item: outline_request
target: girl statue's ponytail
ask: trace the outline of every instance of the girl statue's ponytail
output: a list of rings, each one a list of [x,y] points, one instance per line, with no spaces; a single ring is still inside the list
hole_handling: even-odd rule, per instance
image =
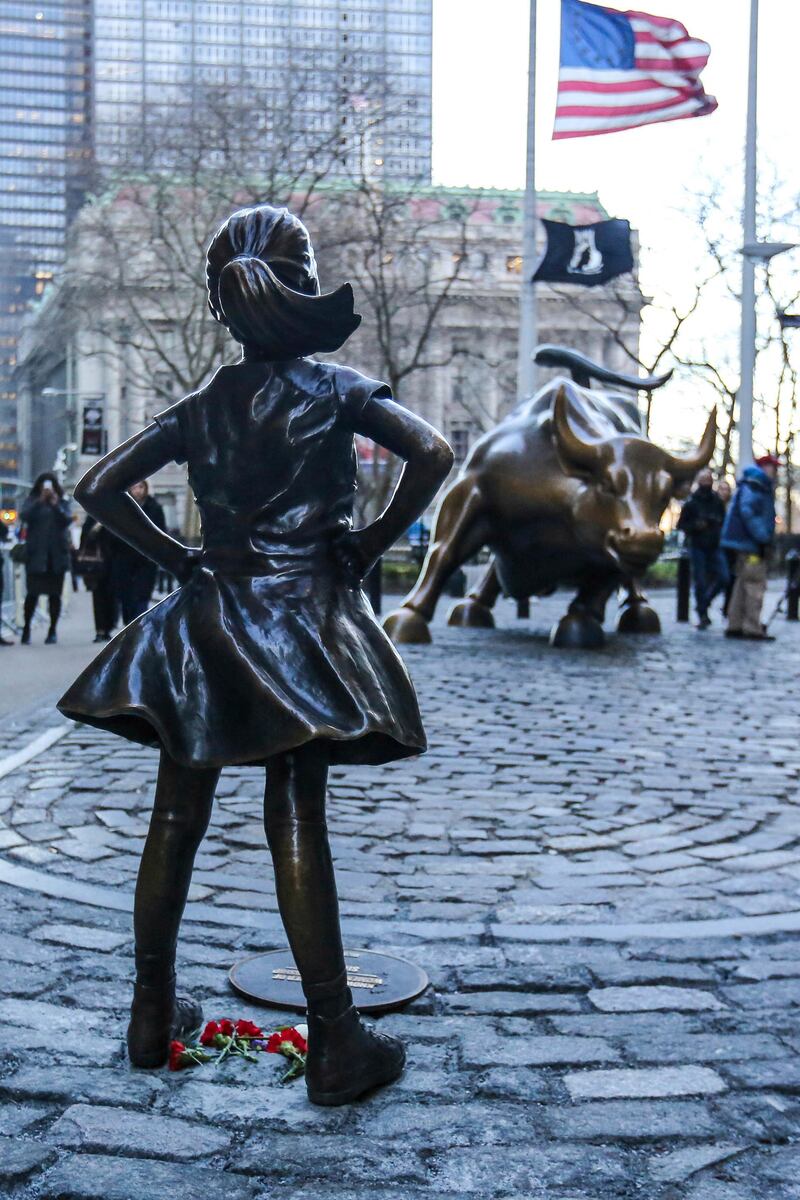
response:
[[[326,295],[320,295],[317,272],[309,235],[302,223],[285,210],[263,206],[234,213],[218,232],[209,247],[207,263],[209,306],[213,316],[227,327],[238,341],[271,361],[337,350],[359,325],[362,318],[353,311],[353,294],[349,283]]]

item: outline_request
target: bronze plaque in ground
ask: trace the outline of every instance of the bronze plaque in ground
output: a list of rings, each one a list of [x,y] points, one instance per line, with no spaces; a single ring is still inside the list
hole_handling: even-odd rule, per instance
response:
[[[381,1012],[400,1008],[422,993],[428,985],[428,977],[422,969],[404,959],[370,950],[347,950],[345,954],[349,983],[357,1009],[361,1011]],[[307,1006],[301,987],[299,975],[289,949],[252,955],[235,964],[229,972],[230,983],[235,991],[252,1002],[278,1008],[304,1012]]]

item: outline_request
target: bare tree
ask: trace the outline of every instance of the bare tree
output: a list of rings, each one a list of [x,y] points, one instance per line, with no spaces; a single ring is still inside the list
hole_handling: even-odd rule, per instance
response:
[[[235,208],[259,202],[285,204],[307,220],[327,287],[351,278],[364,324],[347,349],[355,366],[389,384],[398,400],[440,421],[443,391],[476,433],[491,426],[498,414],[498,379],[510,397],[513,393],[507,332],[516,326],[519,281],[504,270],[509,225],[487,219],[486,199],[478,193],[432,189],[426,181],[411,179],[403,184],[383,178],[380,146],[397,108],[412,101],[365,89],[355,97],[335,98],[346,119],[314,134],[300,134],[292,109],[303,97],[287,97],[283,111],[255,114],[223,89],[209,89],[181,114],[153,107],[97,178],[95,195],[77,219],[58,298],[46,315],[56,338],[80,337],[80,353],[110,360],[126,380],[127,392],[148,397],[149,413],[200,387],[230,351],[229,335],[206,312],[204,258],[210,232]],[[358,517],[366,518],[383,504],[396,478],[397,463],[370,451],[361,473]],[[503,270],[493,275],[490,262],[493,235],[503,248]],[[476,306],[483,318],[476,338]]]
[[[699,309],[706,289],[717,272],[713,272],[709,277],[696,281],[691,298],[681,305],[672,302],[655,307],[652,301],[644,302],[656,312],[659,329],[650,353],[647,357],[641,355],[639,332],[641,307],[641,293],[627,280],[618,280],[606,286],[603,304],[591,303],[584,290],[575,286],[552,289],[568,306],[604,331],[630,362],[632,368],[640,368],[644,374],[651,375],[682,363],[676,352],[676,345]],[[644,420],[645,430],[649,432],[655,392],[646,392]]]
[[[235,208],[260,202],[289,205],[302,216],[316,188],[332,169],[341,148],[338,133],[321,133],[319,143],[302,155],[290,144],[287,112],[256,115],[238,96],[211,89],[180,117],[157,107],[148,110],[110,167],[101,170],[95,182],[98,192],[76,219],[61,287],[62,302],[52,317],[84,335],[83,351],[121,361],[132,386],[147,390],[161,403],[200,387],[221,360],[230,338],[210,317],[205,306],[204,255],[211,232]]]
[[[256,110],[237,92],[209,86],[193,96],[191,104],[175,111],[164,106],[150,105],[112,156],[97,168],[92,193],[72,226],[66,263],[54,295],[39,316],[39,340],[76,348],[80,355],[106,361],[123,380],[128,405],[132,395],[147,396],[148,414],[199,388],[232,350],[228,332],[211,318],[206,306],[205,251],[213,230],[236,208],[263,202],[287,206],[303,217],[315,193],[332,173],[342,173],[352,152],[352,129],[346,136],[339,121],[331,118],[318,130],[298,132],[297,108],[302,108],[302,97],[285,94],[280,110]]]
[[[395,399],[437,420],[441,417],[430,400],[437,376],[455,366],[454,400],[476,431],[487,429],[498,416],[485,384],[484,371],[500,371],[508,359],[498,338],[492,337],[492,325],[504,306],[516,315],[517,294],[513,282],[500,289],[488,269],[484,196],[478,191],[451,192],[412,182],[403,186],[385,184],[363,171],[348,187],[327,195],[323,188],[310,204],[322,260],[336,276],[352,280],[364,323],[352,341],[352,352],[360,368],[390,384]],[[364,517],[384,503],[396,477],[397,463],[392,458],[371,452],[361,474],[359,508]],[[486,321],[485,337],[475,338],[475,306]]]
[[[738,200],[718,178],[702,181],[688,193],[684,210],[697,239],[694,246],[687,246],[687,255],[696,262],[696,277],[679,301],[663,295],[648,303],[645,344],[650,347],[646,355],[624,330],[633,313],[625,280],[613,285],[605,305],[590,307],[582,292],[572,288],[559,291],[560,296],[591,323],[600,326],[633,364],[650,373],[672,366],[683,379],[701,380],[716,396],[723,413],[722,443],[717,455],[717,468],[724,474],[732,468],[739,377],[738,338],[741,273],[741,230]],[[756,431],[787,463],[786,525],[791,526],[792,456],[798,413],[796,349],[790,344],[791,335],[778,328],[775,312],[797,303],[789,272],[781,260],[774,260],[765,269],[759,268],[759,331],[754,406]],[[760,225],[774,237],[796,235],[797,197],[786,191],[779,172],[767,163],[760,182]],[[645,421],[650,426],[652,395],[648,397]]]

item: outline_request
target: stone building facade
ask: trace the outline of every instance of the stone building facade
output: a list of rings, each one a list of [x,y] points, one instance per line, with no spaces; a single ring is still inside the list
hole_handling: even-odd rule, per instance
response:
[[[353,279],[358,310],[364,314],[364,324],[338,356],[369,375],[394,381],[396,398],[443,430],[462,462],[472,442],[516,403],[516,364],[519,300],[522,193],[516,192],[430,189],[409,199],[409,220],[417,220],[414,244],[425,249],[426,289],[408,275],[398,254],[396,283],[388,288],[397,305],[395,337],[402,353],[382,343],[373,310],[387,298],[374,296],[355,259],[332,263],[318,250],[326,288],[346,277]],[[23,448],[23,471],[28,477],[58,461],[68,486],[89,466],[101,445],[113,446],[142,428],[154,414],[181,397],[160,361],[132,363],[132,351],[119,350],[101,330],[76,322],[61,288],[53,287],[28,320],[21,347],[18,420]],[[636,349],[642,298],[635,275],[615,282],[614,289],[538,286],[539,340],[571,346],[613,369],[632,372],[633,364],[604,326],[618,324],[621,295],[628,313],[621,331],[626,344]],[[607,215],[596,195],[540,194],[540,215],[579,224],[604,219]],[[390,377],[393,357],[401,360],[416,327],[443,287],[448,287],[447,301],[439,308],[424,346],[424,363],[395,381]],[[185,518],[185,469],[170,466],[154,482],[172,525],[181,526]],[[85,420],[95,418],[102,413],[102,438],[87,441]],[[236,354],[234,343],[222,347],[219,362]],[[425,304],[409,304],[417,289]],[[370,247],[360,246],[361,260],[369,257]],[[315,232],[313,211],[308,222]]]

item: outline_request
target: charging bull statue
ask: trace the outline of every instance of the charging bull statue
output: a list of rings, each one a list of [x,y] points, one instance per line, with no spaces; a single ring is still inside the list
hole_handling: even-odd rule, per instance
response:
[[[633,378],[611,372],[571,350],[547,346],[536,351],[537,363],[569,369],[573,378],[559,378],[547,384],[534,397],[521,403],[495,428],[478,441],[438,506],[427,555],[415,587],[384,623],[394,642],[430,642],[429,623],[449,575],[487,544],[494,555],[479,585],[450,611],[449,625],[494,627],[492,608],[501,591],[517,600],[549,594],[562,586],[577,593],[550,636],[553,646],[595,647],[603,643],[602,625],[608,600],[620,587],[627,591],[617,628],[621,632],[660,632],[659,619],[641,590],[641,577],[661,552],[664,540],[658,524],[671,498],[686,493],[696,472],[710,462],[716,442],[716,415],[712,412],[697,451],[684,456],[672,455],[647,438],[634,397],[590,389],[590,380],[650,391],[670,377]]]

